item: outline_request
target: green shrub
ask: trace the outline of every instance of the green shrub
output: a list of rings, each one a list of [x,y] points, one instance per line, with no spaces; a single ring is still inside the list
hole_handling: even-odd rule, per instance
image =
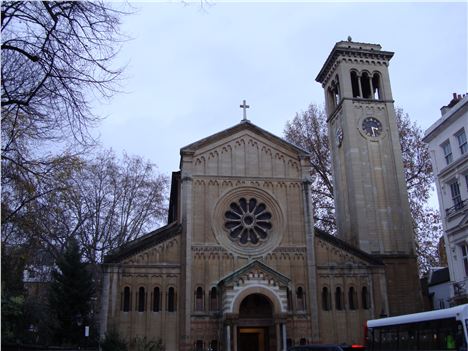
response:
[[[117,331],[115,329],[111,329],[106,333],[104,338],[101,342],[100,344],[102,351],[127,351],[128,349],[127,344],[123,338],[121,338]]]

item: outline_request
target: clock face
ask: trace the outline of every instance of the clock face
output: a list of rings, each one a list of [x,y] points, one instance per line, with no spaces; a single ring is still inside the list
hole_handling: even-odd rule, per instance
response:
[[[366,135],[372,137],[377,137],[381,134],[383,129],[382,127],[382,123],[377,119],[373,117],[368,117],[363,120],[362,124],[362,128]]]

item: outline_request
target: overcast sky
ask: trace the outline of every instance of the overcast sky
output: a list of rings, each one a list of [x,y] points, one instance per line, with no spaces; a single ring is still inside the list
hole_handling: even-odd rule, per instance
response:
[[[179,151],[181,147],[236,124],[242,119],[242,110],[238,107],[244,98],[249,105],[248,118],[255,124],[279,136],[283,136],[284,124],[311,103],[322,105],[324,100],[322,88],[315,78],[335,43],[350,36],[355,41],[381,44],[383,50],[396,52],[389,67],[395,105],[401,107],[425,130],[440,117],[440,106],[448,104],[453,92],[467,93],[467,6],[466,2],[448,3],[372,3],[260,2],[256,3],[210,2],[201,8],[198,2],[194,4],[146,2],[133,4],[138,12],[123,18],[123,32],[134,39],[125,43],[119,56],[119,63],[128,64],[124,86],[126,93],[115,96],[108,105],[98,104],[95,112],[108,116],[97,131],[104,147],[111,147],[118,153],[125,149],[129,154],[138,154],[157,164],[161,172],[166,174],[179,169]]]

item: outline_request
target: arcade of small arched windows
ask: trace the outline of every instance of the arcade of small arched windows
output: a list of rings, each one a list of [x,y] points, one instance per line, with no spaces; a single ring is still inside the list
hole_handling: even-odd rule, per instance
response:
[[[164,295],[165,298],[163,307],[163,293],[159,287],[154,287],[149,293],[149,297],[147,290],[142,286],[138,287],[135,293],[135,299],[132,299],[132,288],[126,285],[121,292],[121,311],[126,312],[130,312],[133,310],[137,312],[144,312],[148,310],[155,312],[161,312],[164,307],[166,312],[176,312],[176,303],[177,299],[175,287],[169,287]]]
[[[218,311],[219,307],[218,300],[219,302],[218,292],[217,288],[213,286],[208,292],[208,296],[207,307],[205,304],[205,292],[201,286],[200,286],[195,289],[194,296],[194,312],[205,312],[208,306],[208,311],[214,312]]]
[[[372,74],[366,71],[360,72],[353,70],[350,73],[352,96],[354,98],[359,98],[375,100],[382,100],[384,99],[382,90],[380,73],[376,72]],[[336,75],[334,79],[331,80],[327,90],[327,102],[332,112],[336,108],[342,98],[342,94],[338,75]]]
[[[338,285],[332,293],[331,288],[324,286],[321,292],[321,302],[322,310],[326,311],[330,311],[334,308],[334,309],[339,311],[347,309],[350,310],[356,310],[360,308],[366,310],[370,309],[371,302],[370,301],[370,295],[367,287],[363,286],[360,291],[359,297],[358,292],[355,287],[352,286],[348,288],[347,293]]]
[[[370,74],[369,72],[359,72],[353,69],[350,74],[351,76],[351,82],[353,98],[359,98],[379,100],[383,99],[380,75],[379,73]]]

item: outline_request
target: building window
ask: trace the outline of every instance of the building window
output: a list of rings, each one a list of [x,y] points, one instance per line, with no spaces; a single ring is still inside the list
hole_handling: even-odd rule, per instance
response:
[[[451,182],[450,187],[452,199],[455,209],[456,210],[460,209],[462,207],[462,203],[460,191],[458,182],[456,181],[452,183]]]
[[[374,73],[373,77],[372,75],[373,98],[374,99],[382,100],[383,99],[382,92],[380,84],[380,77],[378,73]]]
[[[292,309],[292,293],[290,289],[288,287],[287,289],[287,297],[288,311],[291,311]]]
[[[172,287],[171,286],[168,290],[167,303],[167,311],[169,312],[173,312],[176,310],[175,299],[175,289]]]
[[[198,287],[196,290],[195,295],[195,311],[203,311],[204,309],[203,303],[204,297],[203,289],[202,287]]]
[[[467,191],[468,193],[468,174],[465,175],[465,180]]]
[[[210,291],[209,297],[210,299],[210,311],[217,311],[218,309],[218,298],[217,291],[216,287],[212,287],[212,288]]]
[[[370,296],[367,287],[363,287],[361,291],[361,300],[362,308],[365,309],[369,309],[370,307]]]
[[[461,246],[462,254],[462,258],[464,267],[465,277],[468,277],[468,247],[466,243],[463,243]]]
[[[125,313],[126,312],[130,311],[131,301],[131,292],[130,287],[125,287],[123,292],[122,305],[122,309]]]
[[[145,309],[145,289],[144,287],[140,287],[138,293],[138,300],[137,311],[139,312],[143,312]]]
[[[155,312],[159,312],[161,309],[161,295],[159,287],[155,287],[154,289],[153,296],[153,311]]]
[[[337,287],[335,291],[335,306],[336,310],[342,310],[343,308],[343,295],[341,287]]]
[[[361,96],[360,91],[359,78],[356,71],[351,71],[350,76],[351,74],[351,81],[353,98],[359,97]]]
[[[324,311],[328,311],[331,310],[331,295],[329,290],[327,287],[323,287],[322,292],[322,308]]]
[[[466,134],[464,129],[462,129],[455,135],[458,141],[459,146],[461,155],[465,154],[468,150],[468,146]]]
[[[362,93],[364,98],[368,99],[372,98],[370,81],[370,77],[369,77],[368,73],[364,72],[361,76],[361,85]]]
[[[355,290],[354,287],[350,287],[348,293],[348,297],[349,309],[351,310],[355,310],[358,308],[357,303],[357,295]]]
[[[297,307],[298,310],[301,311],[305,310],[305,299],[304,295],[305,295],[302,287],[298,287],[296,291]]]
[[[272,228],[272,215],[267,209],[265,204],[257,201],[254,197],[248,200],[245,198],[240,198],[238,202],[232,202],[229,209],[225,213],[225,227],[229,232],[229,238],[234,241],[238,241],[242,245],[250,244],[255,245],[267,240],[269,233]]]
[[[453,160],[452,152],[450,143],[448,140],[441,145],[446,163],[447,165],[451,163]]]

